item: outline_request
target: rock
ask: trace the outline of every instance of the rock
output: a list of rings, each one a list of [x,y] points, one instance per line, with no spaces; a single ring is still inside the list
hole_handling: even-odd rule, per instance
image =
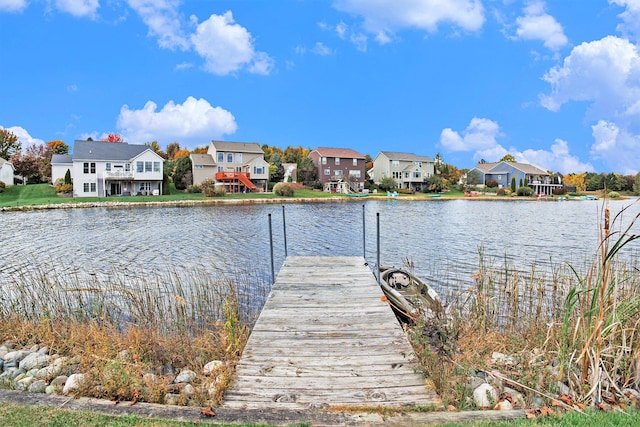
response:
[[[164,403],[167,405],[179,405],[181,400],[181,394],[167,393],[164,397]]]
[[[40,348],[38,344],[36,344],[32,346],[29,350],[31,353],[35,353],[38,352],[39,348]]]
[[[492,364],[494,364],[510,366],[515,364],[515,361],[513,357],[497,352],[493,352],[492,355]]]
[[[507,400],[502,400],[496,404],[494,408],[494,410],[503,410],[503,411],[507,410],[511,410],[514,408],[513,407],[512,403]]]
[[[215,373],[224,366],[224,362],[218,360],[214,360],[207,363],[203,368],[203,373],[206,377]]]
[[[40,354],[44,355],[48,355],[49,353],[49,347],[45,346],[42,346],[37,352]]]
[[[160,374],[164,376],[171,376],[175,375],[175,371],[174,367],[170,364],[166,364],[162,366],[160,370]]]
[[[526,406],[526,403],[525,398],[523,394],[513,389],[508,387],[504,387],[503,392],[504,394],[508,394],[511,398],[511,403],[512,403],[514,407],[518,407],[522,408]]]
[[[571,394],[570,389],[568,386],[563,383],[559,381],[558,381],[556,387],[557,385],[557,394],[561,395],[563,394],[567,394],[567,395]]]
[[[468,380],[469,388],[473,390],[475,389],[486,382],[485,380],[480,378],[476,376],[472,376],[468,378]]]
[[[60,375],[62,368],[61,364],[55,364],[55,363],[48,366],[43,367],[36,372],[34,376],[38,379],[46,380],[50,380]]]
[[[31,384],[35,381],[35,378],[34,378],[30,376],[25,376],[25,377],[18,379],[17,377],[14,383],[15,389],[21,391],[27,391],[27,390]]]
[[[494,387],[488,383],[484,383],[478,387],[473,391],[473,398],[475,405],[479,408],[489,408],[493,407],[498,398],[497,393]]]
[[[3,358],[5,362],[5,364],[11,363],[12,362],[16,364],[16,365],[31,353],[32,352],[30,352],[26,350],[20,350],[16,351],[12,351],[7,353]]]
[[[47,387],[45,381],[41,380],[36,380],[28,387],[28,391],[34,393],[45,393],[46,387]]]
[[[191,370],[187,369],[183,369],[174,380],[174,383],[189,383],[195,380],[197,376],[195,372]]]
[[[192,396],[195,394],[195,390],[193,386],[190,384],[185,384],[187,385],[183,388],[182,393],[187,396]]]
[[[67,376],[61,375],[62,376],[58,376],[51,381],[50,385],[51,385],[62,388],[65,384],[67,382],[68,378]]]
[[[24,358],[19,362],[19,368],[24,369],[28,371],[35,368],[40,369],[48,365],[51,356],[40,354],[36,352],[33,352]]]
[[[69,376],[63,388],[62,393],[65,395],[77,390],[80,388],[81,384],[85,377],[85,375],[81,373],[77,373]]]
[[[60,387],[51,385],[47,385],[45,389],[45,393],[48,395],[52,395],[57,394],[63,389]]]

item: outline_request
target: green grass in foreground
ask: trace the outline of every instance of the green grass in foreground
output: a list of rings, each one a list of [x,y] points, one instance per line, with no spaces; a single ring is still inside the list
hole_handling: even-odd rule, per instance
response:
[[[102,426],[125,427],[177,427],[198,426],[204,424],[200,422],[186,422],[147,418],[133,415],[119,416],[104,415],[96,412],[88,411],[72,411],[44,406],[26,406],[3,402],[0,406],[0,426],[25,427],[30,427],[35,425],[51,427],[56,426],[81,426],[85,427]],[[582,427],[596,427],[640,425],[640,411],[620,412],[603,412],[599,411],[582,414],[575,412],[556,417],[537,418],[532,420],[520,419],[509,421],[489,421],[440,424],[447,427],[535,427],[539,426]],[[216,424],[216,425],[241,426],[264,426],[264,424],[232,424]],[[215,422],[215,419],[207,419],[206,422]]]

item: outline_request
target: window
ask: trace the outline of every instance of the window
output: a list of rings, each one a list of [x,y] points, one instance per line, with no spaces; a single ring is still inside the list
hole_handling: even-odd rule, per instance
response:
[[[92,192],[96,192],[96,184],[95,182],[91,183],[85,183],[87,182],[83,183],[83,191],[86,193]]]
[[[126,172],[130,171],[131,168],[130,165],[131,167],[130,163],[126,163],[125,166],[125,171],[128,171]]]
[[[342,170],[335,170],[334,172],[335,176],[342,176],[343,172]]]
[[[222,172],[224,171],[224,167],[222,166],[218,166],[217,170],[218,172]]]
[[[260,174],[264,174],[264,167],[260,167],[254,166],[253,171],[253,173],[257,175]]]
[[[156,172],[160,172],[160,162],[153,162],[153,171]]]
[[[395,167],[399,166],[399,161],[397,160],[393,160],[392,162],[392,166],[397,166]]]
[[[105,170],[107,171],[111,171],[111,164],[112,163],[108,162],[105,165]]]
[[[335,159],[335,165],[340,165],[340,159],[341,158],[337,157]]]
[[[414,173],[414,178],[416,179],[420,179],[421,177],[421,172],[417,171],[415,172]]]
[[[324,171],[324,175],[327,176],[329,176],[331,171],[329,170],[331,169],[325,169]]]
[[[224,153],[220,152],[217,155],[217,159],[218,163],[220,163],[224,162]]]
[[[204,166],[199,164],[194,166],[196,167],[194,168],[199,169],[203,169],[204,167]]]
[[[89,191],[89,183],[84,183],[83,186],[83,192],[88,193]]]
[[[151,192],[151,183],[149,182],[144,182],[140,183],[139,191],[147,194]]]
[[[353,166],[357,166],[358,165],[358,161],[355,157],[353,160]]]
[[[90,183],[90,191],[92,192],[96,192],[96,183]]]
[[[417,166],[422,167],[422,162],[420,161],[415,161],[414,160],[413,165]]]
[[[235,171],[235,172],[239,173],[242,172],[242,167],[240,166],[236,166]]]
[[[326,157],[322,157],[321,161],[323,165],[326,165],[327,163],[327,159]]]
[[[227,161],[228,163],[232,163],[233,161],[233,153],[227,153]]]
[[[144,170],[144,162],[138,161],[136,163],[136,170],[138,173],[142,173]]]
[[[146,161],[145,164],[145,172],[152,172],[152,162],[150,161]]]
[[[410,175],[409,172],[405,172],[405,178],[407,178],[408,179]]]
[[[396,179],[400,179],[401,177],[401,172],[394,171],[393,173],[392,171],[392,178]]]
[[[96,172],[96,163],[92,162],[93,163],[86,162],[84,163],[83,164],[83,171],[85,174],[89,174],[90,173],[95,174]]]
[[[236,163],[242,163],[242,155],[241,153],[237,153],[236,156]]]
[[[350,170],[349,172],[349,176],[357,178],[360,178],[361,176],[361,171],[359,170]]]

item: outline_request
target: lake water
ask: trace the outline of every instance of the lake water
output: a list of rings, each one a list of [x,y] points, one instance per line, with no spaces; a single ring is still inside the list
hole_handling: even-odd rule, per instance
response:
[[[381,264],[401,266],[405,257],[411,259],[417,274],[428,281],[442,294],[466,287],[479,263],[479,252],[502,263],[506,260],[521,271],[528,271],[533,264],[543,266],[565,263],[584,265],[597,251],[603,201],[535,202],[531,201],[433,200],[429,201],[368,200],[361,202],[285,204],[288,255],[363,255],[363,210],[365,219],[366,257],[371,264],[376,263],[376,214],[380,219]],[[76,275],[108,275],[115,271],[143,275],[165,270],[182,271],[197,269],[231,275],[246,271],[268,283],[271,277],[269,218],[271,213],[276,274],[284,259],[283,209],[281,204],[223,205],[192,207],[169,207],[64,209],[0,213],[0,285],[5,286],[12,281],[12,275],[24,268],[39,268],[47,271],[60,270]],[[628,205],[618,225],[627,224],[640,212],[640,203],[624,200],[608,202],[613,216]],[[624,254],[632,260],[636,259],[639,244],[634,243]],[[640,224],[634,224],[633,231],[640,234]]]

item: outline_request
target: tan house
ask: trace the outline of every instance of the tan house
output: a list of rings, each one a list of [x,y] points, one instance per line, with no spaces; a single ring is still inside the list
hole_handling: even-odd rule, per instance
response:
[[[421,191],[426,184],[428,178],[434,175],[434,160],[426,156],[419,156],[412,153],[390,152],[383,151],[379,153],[373,161],[373,167],[369,172],[372,180],[378,185],[383,177],[392,177],[396,182],[398,188],[411,189],[417,191]]]
[[[359,192],[364,189],[365,173],[365,157],[361,154],[352,149],[319,147],[310,152],[309,156],[314,163],[318,171],[318,179],[323,185],[324,191],[348,193],[353,192]]]
[[[252,143],[217,141],[211,141],[206,154],[191,154],[193,179],[194,185],[199,185],[206,179],[213,179],[219,184],[224,186],[227,192],[260,191],[265,191],[269,175],[269,164],[264,159],[264,152],[258,143]]]

